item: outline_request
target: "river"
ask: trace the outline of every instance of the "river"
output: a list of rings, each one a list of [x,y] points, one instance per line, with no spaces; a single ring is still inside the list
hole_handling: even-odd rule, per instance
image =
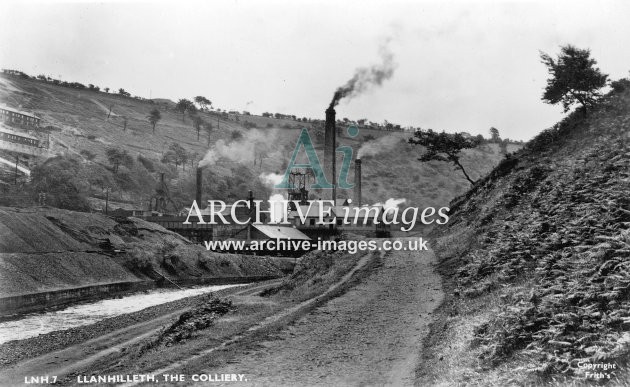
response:
[[[183,289],[156,289],[148,292],[135,294],[116,299],[106,299],[91,303],[77,305],[51,312],[29,314],[18,320],[0,322],[0,344],[13,340],[20,340],[55,331],[91,324],[104,319],[141,310],[145,308],[189,297],[237,286],[244,286],[245,284],[202,286]]]

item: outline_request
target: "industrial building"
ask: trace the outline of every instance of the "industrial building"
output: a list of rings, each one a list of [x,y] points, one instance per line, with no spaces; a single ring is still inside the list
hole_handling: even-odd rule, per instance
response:
[[[157,223],[170,230],[176,232],[192,241],[199,243],[211,240],[244,240],[248,241],[330,239],[340,238],[343,233],[358,234],[369,237],[387,237],[390,233],[390,226],[383,224],[382,219],[384,210],[383,206],[362,206],[362,161],[357,159],[355,165],[354,195],[351,206],[348,200],[338,199],[336,189],[330,190],[333,205],[316,201],[309,205],[309,193],[306,182],[308,175],[306,171],[292,171],[289,178],[290,189],[287,194],[287,198],[290,202],[288,210],[289,225],[269,224],[270,216],[262,216],[260,220],[264,224],[229,224],[216,217],[217,224],[210,224],[210,208],[201,208],[203,201],[203,167],[197,167],[195,201],[200,207],[201,221],[195,216],[190,217],[189,224],[185,224],[187,214],[156,216],[143,216],[146,220]],[[336,185],[336,164],[335,159],[336,137],[335,110],[331,107],[326,110],[324,161],[324,168],[328,176],[333,176],[332,185]],[[167,209],[170,204],[173,211],[177,214],[168,192],[168,188],[162,179],[151,200],[150,211],[161,213],[168,213]],[[219,212],[227,218],[233,212],[239,220],[254,219],[254,196],[250,190],[246,199],[251,206],[242,203],[229,205]],[[324,213],[331,213],[323,219],[327,224],[320,223],[320,205],[325,206]],[[298,201],[299,210],[292,202]]]
[[[43,141],[29,133],[12,128],[0,122],[0,150],[12,152],[22,155],[37,156],[44,156],[48,155],[48,150],[49,142],[45,140]]]
[[[299,242],[312,240],[309,237],[296,228],[283,226],[272,224],[261,225],[257,224],[247,224],[231,238],[227,240],[239,240],[249,242],[245,250],[250,254],[293,256],[299,256],[308,251],[296,246],[301,244]],[[258,248],[254,249],[251,244],[255,241],[259,244]],[[273,242],[273,246],[268,244]]]
[[[299,213],[297,209],[289,211],[288,219],[292,226],[312,238],[317,238],[328,239],[343,233],[350,233],[362,235],[368,237],[385,237],[389,235],[390,227],[381,222],[384,210],[382,206],[361,206],[337,205],[333,206],[327,203],[314,202],[310,204],[299,205]],[[320,213],[328,214],[320,220]]]
[[[4,105],[0,105],[0,117],[1,121],[10,125],[15,125],[27,127],[35,128],[39,127],[41,119],[33,114],[8,107]]]
[[[37,138],[25,133],[15,131],[3,125],[0,125],[0,141],[8,142],[10,143],[28,146],[33,147],[39,147],[40,142]]]

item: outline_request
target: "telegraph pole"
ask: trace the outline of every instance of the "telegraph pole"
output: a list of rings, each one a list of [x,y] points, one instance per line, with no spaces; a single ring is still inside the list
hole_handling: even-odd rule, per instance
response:
[[[15,175],[14,184],[15,185],[17,185],[18,171],[19,155],[16,155]]]

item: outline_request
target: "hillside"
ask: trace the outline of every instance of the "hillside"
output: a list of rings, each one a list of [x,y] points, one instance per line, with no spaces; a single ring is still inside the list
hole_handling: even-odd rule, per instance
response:
[[[35,80],[0,75],[0,99],[8,105],[31,111],[42,117],[42,126],[48,128],[38,136],[50,139],[52,153],[58,156],[45,162],[41,160],[30,161],[31,167],[38,162],[42,168],[40,175],[67,175],[57,180],[70,180],[83,196],[89,197],[92,208],[103,208],[106,190],[109,186],[112,207],[145,208],[155,190],[160,174],[164,173],[172,197],[179,206],[189,205],[194,196],[193,166],[218,142],[245,142],[252,138],[269,149],[262,161],[253,155],[245,155],[239,160],[221,159],[205,172],[205,197],[230,201],[243,198],[248,190],[253,190],[257,198],[268,198],[272,189],[258,177],[264,173],[283,173],[302,127],[309,128],[318,150],[322,150],[323,132],[320,122],[309,123],[249,115],[219,115],[215,113],[200,113],[201,118],[213,125],[209,134],[202,129],[198,139],[190,118],[172,110],[173,103],[163,99],[151,101],[123,97],[115,94],[63,87]],[[460,172],[450,165],[438,162],[422,163],[417,161],[420,149],[406,143],[409,133],[362,129],[358,137],[349,138],[342,129],[338,145],[351,145],[356,151],[368,140],[374,141],[386,136],[400,137],[400,141],[389,141],[390,146],[380,148],[376,155],[364,157],[364,203],[383,202],[390,198],[406,198],[409,206],[441,206],[470,187]],[[64,181],[51,188],[50,184],[34,187],[31,193],[22,188],[12,189],[13,179],[9,169],[3,175],[4,183],[3,205],[26,205],[37,197],[37,192],[48,192],[48,204],[63,206],[81,202],[77,196],[66,198],[59,191],[67,192]],[[464,153],[463,161],[473,178],[482,177],[504,157],[497,144],[486,144]],[[173,143],[181,145],[191,157],[184,165],[165,164],[160,161]],[[129,165],[122,165],[115,174],[105,154],[108,148],[123,149],[134,158]],[[162,116],[154,133],[146,117],[157,106]],[[511,143],[506,150],[511,153],[521,146]],[[352,197],[352,191],[340,191],[339,196]],[[313,192],[313,198],[324,196],[321,192]],[[85,209],[89,204],[84,204],[73,209]],[[354,168],[352,166],[349,179],[353,179]]]
[[[201,246],[193,244],[182,237],[155,224],[134,218],[115,219],[102,215],[47,208],[16,209],[0,207],[0,297],[19,295],[101,284],[159,279],[163,276],[173,279],[275,276],[282,275],[277,267],[266,258],[208,252]]]
[[[604,371],[616,384],[627,384],[630,353],[630,187],[630,91],[613,91],[586,117],[580,112],[573,113],[554,127],[544,131],[513,156],[503,162],[469,191],[452,202],[452,217],[447,227],[440,230],[439,241],[433,248],[440,257],[442,273],[449,279],[450,296],[442,311],[442,320],[434,326],[436,334],[431,343],[435,351],[435,368],[420,371],[432,376],[437,384],[482,384],[487,385],[564,383],[586,378],[584,364],[615,363],[618,371]]]

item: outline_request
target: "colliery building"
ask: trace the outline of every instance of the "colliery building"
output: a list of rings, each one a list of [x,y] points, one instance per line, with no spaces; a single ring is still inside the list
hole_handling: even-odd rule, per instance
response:
[[[362,235],[368,237],[385,237],[390,235],[390,226],[382,223],[383,211],[383,206],[350,206],[343,204],[338,204],[334,206],[330,205],[325,202],[314,202],[311,204],[305,204],[298,206],[301,208],[290,211],[288,219],[292,226],[312,238],[318,238],[327,239],[332,235],[336,235],[345,232]],[[320,220],[320,213],[328,214]],[[325,207],[320,209],[321,206]]]
[[[22,111],[2,105],[0,105],[0,117],[1,121],[10,125],[16,125],[35,128],[39,127],[41,120],[40,118],[31,113],[26,112]]]
[[[24,132],[15,130],[5,125],[4,123],[0,122],[0,149],[34,156],[43,156],[47,154],[49,150],[45,147],[47,143],[42,144],[42,141],[36,137]]]
[[[222,215],[225,219],[230,219],[232,210],[239,221],[244,221],[252,216],[252,212],[243,202],[238,205],[232,204],[228,205],[221,211],[216,210],[215,217],[215,221],[220,224],[210,224],[211,220],[211,216],[210,208],[203,208],[199,210],[203,218],[203,222],[200,221],[197,216],[191,215],[188,219],[187,210],[185,214],[156,216],[158,215],[145,216],[144,219],[158,224],[167,229],[175,232],[194,242],[199,243],[212,240],[224,240],[233,238],[249,226],[223,222],[218,214]],[[253,195],[250,190],[249,200],[253,202]],[[187,217],[189,222],[185,224]]]
[[[356,159],[355,164],[355,184],[352,205],[348,205],[349,200],[338,199],[336,189],[331,190],[331,203],[315,201],[309,204],[309,193],[307,189],[307,172],[290,172],[289,183],[292,188],[288,191],[287,198],[290,202],[288,215],[289,225],[271,224],[265,219],[261,219],[263,224],[222,224],[220,217],[214,217],[220,224],[210,224],[210,208],[199,208],[204,221],[199,221],[196,216],[191,216],[187,225],[185,223],[187,216],[180,214],[176,216],[147,216],[146,220],[157,223],[170,230],[176,232],[194,242],[201,243],[212,240],[244,240],[248,241],[283,240],[307,240],[339,238],[343,233],[359,234],[368,237],[390,237],[390,226],[383,223],[384,210],[383,206],[362,206],[361,186],[362,182],[361,159]],[[324,167],[328,175],[333,177],[333,188],[336,184],[336,168],[334,155],[336,147],[335,111],[331,106],[326,112],[324,159]],[[250,190],[247,200],[251,203],[249,209],[243,202],[239,205],[229,205],[220,212],[228,219],[233,212],[240,221],[254,218],[253,194]],[[162,181],[156,195],[151,201],[151,210],[163,213],[166,203],[171,202],[166,184]],[[203,166],[198,166],[196,173],[196,203],[200,206],[204,201],[202,196],[203,188]],[[322,224],[320,217],[322,211],[329,214],[322,221],[329,224]],[[298,201],[299,209],[294,206],[293,201]]]
[[[0,125],[0,140],[6,142],[34,147],[38,147],[40,142],[38,139],[25,133],[17,132],[6,127]]]

